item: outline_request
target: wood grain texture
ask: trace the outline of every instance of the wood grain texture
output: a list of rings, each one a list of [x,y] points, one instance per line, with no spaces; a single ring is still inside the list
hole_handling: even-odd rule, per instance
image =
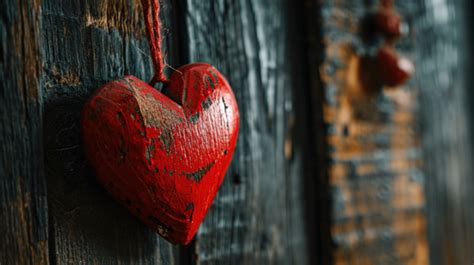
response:
[[[416,88],[412,80],[405,85],[392,90],[386,89],[374,97],[367,96],[360,80],[356,78],[358,61],[370,47],[363,43],[359,34],[359,27],[364,16],[375,9],[378,1],[320,1],[319,8],[313,9],[313,16],[321,16],[322,29],[319,37],[317,29],[308,34],[314,59],[310,64],[310,79],[315,95],[324,95],[324,103],[323,116],[326,127],[327,155],[329,162],[328,180],[331,206],[331,219],[330,232],[332,245],[324,247],[333,256],[322,260],[323,265],[331,258],[334,264],[428,264],[428,256],[424,210],[425,202],[423,189],[424,176],[421,170],[422,155],[417,128],[416,111],[418,101]],[[419,3],[395,1],[398,10],[409,23],[419,10]],[[410,35],[397,43],[397,51],[404,53],[410,58],[417,52],[417,47],[413,45],[415,35]],[[323,55],[319,54],[320,43],[324,46]],[[321,75],[321,80],[312,76]]]
[[[80,112],[86,100],[92,92],[105,83],[128,74],[132,74],[144,80],[151,78],[153,70],[146,41],[140,1],[113,1],[99,0],[75,1],[43,0],[42,5],[44,31],[42,33],[42,39],[44,73],[42,77],[45,106],[44,121],[44,138],[46,157],[46,172],[48,187],[48,202],[50,210],[50,255],[52,264],[178,264],[188,257],[177,247],[173,246],[148,229],[109,196],[96,180],[83,155],[80,131]],[[170,65],[178,59],[177,50],[169,49],[175,38],[170,32],[165,32],[164,48]],[[172,28],[175,9],[165,0],[162,16],[165,27]]]
[[[424,1],[420,15],[413,21],[418,30],[417,44],[421,47],[428,47],[419,51],[417,58],[417,82],[420,89],[420,116],[422,128],[422,139],[424,154],[424,170],[426,175],[428,226],[430,245],[430,260],[432,265],[445,264],[471,264],[474,260],[474,212],[472,206],[474,199],[474,193],[472,140],[473,127],[472,90],[472,41],[468,43],[468,38],[472,33],[472,26],[467,24],[469,18],[472,23],[472,9],[466,8],[472,1],[431,1]]]
[[[48,264],[48,248],[46,189],[43,172],[43,154],[41,138],[42,106],[40,79],[40,38],[39,34],[41,29],[40,7],[38,1],[11,1],[2,2],[0,10],[0,104],[1,108],[0,129],[0,232],[0,264]]]
[[[288,47],[298,48],[300,38],[296,37],[300,30],[289,23],[290,10],[287,1],[213,0],[209,1],[187,0],[184,11],[185,53],[188,62],[203,61],[213,64],[226,76],[236,95],[241,119],[241,128],[233,162],[223,185],[197,235],[196,244],[197,263],[202,264],[305,264],[308,257],[302,198],[303,185],[301,139],[296,140],[305,125],[296,122],[296,110],[301,108],[294,103],[302,104],[294,98],[296,91],[305,89],[301,84],[302,73],[294,71],[290,62],[297,63],[291,57],[296,54]]]

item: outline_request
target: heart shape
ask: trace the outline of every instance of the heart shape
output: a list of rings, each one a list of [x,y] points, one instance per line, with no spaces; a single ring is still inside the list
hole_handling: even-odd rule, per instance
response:
[[[172,243],[186,244],[190,242],[204,218],[222,182],[233,155],[237,139],[239,123],[239,115],[235,97],[230,86],[222,74],[209,64],[195,63],[181,67],[171,75],[169,84],[162,93],[132,75],[122,79],[109,82],[96,91],[86,104],[82,113],[82,123],[83,139],[87,158],[95,169],[98,179],[113,196],[148,226]]]

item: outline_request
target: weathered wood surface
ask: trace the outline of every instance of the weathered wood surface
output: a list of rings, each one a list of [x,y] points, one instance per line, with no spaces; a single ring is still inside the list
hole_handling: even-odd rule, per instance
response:
[[[426,176],[427,211],[430,246],[430,260],[432,265],[445,264],[472,264],[474,260],[474,212],[472,206],[474,202],[473,155],[473,128],[472,87],[472,40],[468,43],[468,36],[472,34],[472,25],[467,24],[468,20],[472,20],[472,1],[438,1],[430,0],[424,2],[420,16],[414,20],[417,30],[417,46],[422,47],[417,54],[417,83],[420,90],[420,111],[422,139],[424,154],[424,169]]]
[[[328,174],[331,206],[331,223],[330,228],[332,245],[325,248],[332,253],[333,264],[428,264],[428,255],[424,209],[425,205],[423,188],[424,176],[421,170],[422,155],[416,124],[417,90],[412,79],[406,85],[393,90],[385,90],[375,97],[366,97],[361,93],[362,85],[357,78],[357,60],[369,47],[362,43],[359,33],[359,28],[363,16],[374,9],[379,1],[321,1],[319,8],[309,8],[314,16],[321,14],[322,31],[314,30],[308,32],[311,47],[318,47],[321,40],[324,47],[324,56],[320,57],[318,48],[311,48],[311,52],[316,54],[311,63],[310,80],[316,96],[324,94],[324,121],[327,131],[329,166]],[[418,2],[395,1],[398,9],[406,21],[410,22],[420,11]],[[412,57],[418,52],[413,33],[399,43],[396,49]],[[320,73],[322,84],[316,75]],[[310,21],[317,22],[317,18],[312,20],[309,13]],[[315,123],[320,122],[315,115]],[[315,102],[321,100],[316,97]]]
[[[0,151],[1,155],[0,166],[0,264],[48,264],[48,233],[46,189],[46,185],[43,173],[43,154],[41,138],[42,106],[40,72],[41,67],[40,54],[40,36],[41,26],[40,7],[38,1],[7,1],[1,3],[0,14],[1,18],[0,25],[0,102],[1,109],[0,128]]]
[[[301,68],[303,62],[293,59],[301,48],[301,29],[290,17],[303,17],[286,1],[260,0],[256,1],[214,0],[210,1],[188,0],[185,5],[185,21],[184,26],[187,60],[208,62],[216,66],[228,79],[237,97],[241,120],[241,127],[234,160],[222,187],[198,234],[196,241],[196,253],[199,264],[305,264],[308,258],[302,201],[303,187],[302,168],[303,164],[302,149],[304,142],[301,132],[305,127],[301,120],[304,102],[300,102],[294,95],[301,96],[305,88]]]

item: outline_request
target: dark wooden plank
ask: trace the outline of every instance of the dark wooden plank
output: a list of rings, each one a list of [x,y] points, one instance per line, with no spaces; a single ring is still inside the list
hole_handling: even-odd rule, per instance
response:
[[[328,178],[331,206],[331,219],[330,234],[333,245],[317,247],[319,251],[323,250],[331,253],[334,264],[427,264],[428,258],[424,209],[425,205],[423,188],[424,176],[421,170],[422,155],[416,121],[417,91],[413,79],[406,85],[393,90],[386,90],[375,98],[360,96],[361,84],[355,81],[356,71],[355,63],[361,54],[369,48],[361,42],[358,30],[361,21],[365,14],[375,9],[378,1],[327,1],[310,1],[309,8],[308,36],[312,55],[310,63],[310,80],[315,104],[321,101],[320,96],[324,96],[323,116],[327,135]],[[411,21],[419,12],[419,3],[412,1],[395,1],[398,9],[407,21]],[[413,58],[419,52],[414,44],[414,34],[398,42],[397,49]],[[314,28],[319,16],[322,24],[321,32]],[[324,231],[318,231],[323,243],[328,241]],[[320,124],[319,116],[314,115],[314,123]],[[320,263],[327,264],[328,258],[323,257]],[[323,222],[319,226],[323,229],[327,223]],[[320,152],[321,144],[315,147]],[[324,48],[321,53],[321,42]]]
[[[22,0],[16,1],[3,1],[0,5],[0,104],[1,108],[0,129],[0,235],[0,264],[48,264],[46,184],[43,173],[43,153],[41,139],[42,106],[40,82],[40,71],[41,67],[39,42],[40,38],[41,23],[39,2]]]
[[[233,162],[223,185],[198,233],[196,241],[197,261],[201,264],[303,264],[307,263],[306,234],[304,219],[302,194],[303,173],[302,142],[300,130],[304,130],[300,117],[296,118],[299,101],[293,98],[297,90],[304,90],[301,72],[294,71],[292,64],[300,63],[291,57],[296,53],[289,48],[298,49],[302,46],[297,35],[300,29],[289,23],[290,10],[287,1],[213,0],[209,1],[187,0],[185,7],[185,21],[184,25],[186,58],[187,62],[204,61],[213,64],[227,77],[236,95],[240,111],[241,125],[238,143]]]
[[[473,156],[473,110],[471,101],[474,97],[472,91],[472,40],[468,43],[468,36],[472,34],[472,26],[467,24],[468,19],[472,20],[472,1],[430,1],[424,3],[421,14],[414,22],[418,30],[418,46],[425,48],[419,50],[417,79],[420,90],[420,116],[422,124],[422,139],[424,151],[424,169],[427,179],[428,228],[430,243],[430,260],[432,265],[445,264],[471,264],[474,260],[474,212],[472,206],[474,201]],[[471,4],[471,9],[465,8]]]
[[[305,16],[304,26],[305,30],[304,38],[306,41],[305,51],[307,59],[304,65],[307,77],[308,87],[306,95],[303,95],[310,103],[308,108],[304,111],[307,115],[306,123],[310,125],[309,132],[309,137],[306,138],[306,156],[309,161],[306,171],[313,174],[305,179],[305,187],[307,210],[307,221],[311,224],[308,231],[311,239],[308,244],[311,253],[315,253],[309,257],[311,264],[315,264],[326,265],[333,264],[332,253],[334,244],[331,238],[330,230],[331,220],[331,192],[329,182],[329,166],[330,162],[328,156],[327,127],[324,118],[325,92],[322,85],[321,75],[317,73],[319,68],[323,63],[325,56],[324,44],[322,42],[322,36],[323,32],[322,25],[321,1],[305,0],[302,12]]]
[[[130,73],[146,81],[153,75],[142,15],[140,1],[123,0],[119,1],[94,0],[76,1],[44,0],[42,4],[44,29],[43,34],[44,72],[43,79],[45,99],[44,138],[46,154],[46,171],[49,194],[48,199],[50,209],[51,259],[52,264],[179,264],[186,257],[177,246],[173,246],[148,229],[109,196],[94,178],[93,172],[86,162],[82,152],[79,122],[81,110],[85,101],[93,91],[106,82]],[[178,58],[177,49],[167,49],[176,46],[175,31],[171,30],[164,33],[168,63],[175,64]],[[172,19],[177,18],[175,6],[170,5],[169,1],[163,1],[164,6],[162,16],[166,28],[170,29],[174,27]]]

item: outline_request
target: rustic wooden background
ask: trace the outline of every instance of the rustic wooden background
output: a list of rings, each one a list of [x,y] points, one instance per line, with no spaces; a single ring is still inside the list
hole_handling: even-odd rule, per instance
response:
[[[188,247],[173,246],[149,230],[106,194],[96,181],[82,154],[79,126],[79,113],[86,99],[101,84],[128,73],[146,80],[151,77],[152,71],[139,0],[5,0],[0,3],[0,98],[1,114],[0,143],[2,156],[0,163],[0,264],[383,264],[428,264],[428,255],[431,264],[471,264],[474,260],[474,212],[470,206],[474,201],[471,160],[474,110],[467,100],[474,97],[468,86],[472,81],[472,63],[464,56],[472,45],[468,1],[430,0],[396,1],[397,7],[412,28],[410,34],[397,47],[416,62],[416,75],[407,85],[369,100],[355,97],[352,92],[358,87],[349,81],[354,70],[351,63],[364,49],[356,32],[360,19],[377,5],[375,0],[314,0],[296,1],[274,0],[162,0],[162,20],[167,63],[174,67],[191,62],[202,61],[212,63],[227,77],[235,92],[241,113],[241,128],[234,160],[222,187],[195,239]]]
[[[315,90],[322,84],[323,94],[323,118],[326,130],[327,153],[330,159],[327,164],[331,206],[331,222],[330,226],[332,262],[338,264],[428,264],[428,248],[426,230],[424,183],[425,177],[421,169],[422,163],[422,153],[417,125],[416,109],[418,105],[418,89],[414,84],[414,79],[395,89],[384,88],[380,93],[370,96],[363,92],[364,88],[357,78],[358,72],[358,60],[376,46],[364,43],[361,38],[361,22],[368,13],[373,12],[377,7],[378,1],[333,1],[326,0],[316,6],[316,12],[321,13],[321,27],[319,39],[313,40],[315,44],[322,40],[323,57],[316,57],[311,67],[313,73],[320,73],[311,81]],[[414,19],[420,11],[420,4],[413,1],[395,1],[397,10],[401,13],[405,21],[414,29]],[[397,50],[410,58],[417,53],[419,47],[414,44],[415,31],[408,35],[397,43]]]
[[[322,234],[329,230],[330,237],[318,237],[321,253],[332,253],[329,257],[322,255],[322,260],[337,264],[441,264],[468,264],[474,262],[474,212],[469,205],[474,201],[472,157],[473,109],[469,101],[473,97],[472,88],[472,1],[419,0],[415,1],[394,1],[398,10],[410,27],[410,34],[397,44],[397,49],[416,62],[416,74],[406,85],[395,90],[388,90],[373,99],[359,98],[360,84],[354,83],[355,61],[370,48],[363,44],[358,33],[361,19],[376,7],[378,0],[340,1],[323,0],[319,1],[307,1],[307,24],[321,27],[308,27],[310,82],[313,92],[313,130],[316,134],[326,128],[326,145],[320,142],[316,152],[322,153],[316,161],[327,168],[327,173],[321,172],[319,196],[320,213],[326,213],[326,197],[329,201],[330,223],[319,222]],[[328,155],[329,161],[324,164],[324,154]]]

